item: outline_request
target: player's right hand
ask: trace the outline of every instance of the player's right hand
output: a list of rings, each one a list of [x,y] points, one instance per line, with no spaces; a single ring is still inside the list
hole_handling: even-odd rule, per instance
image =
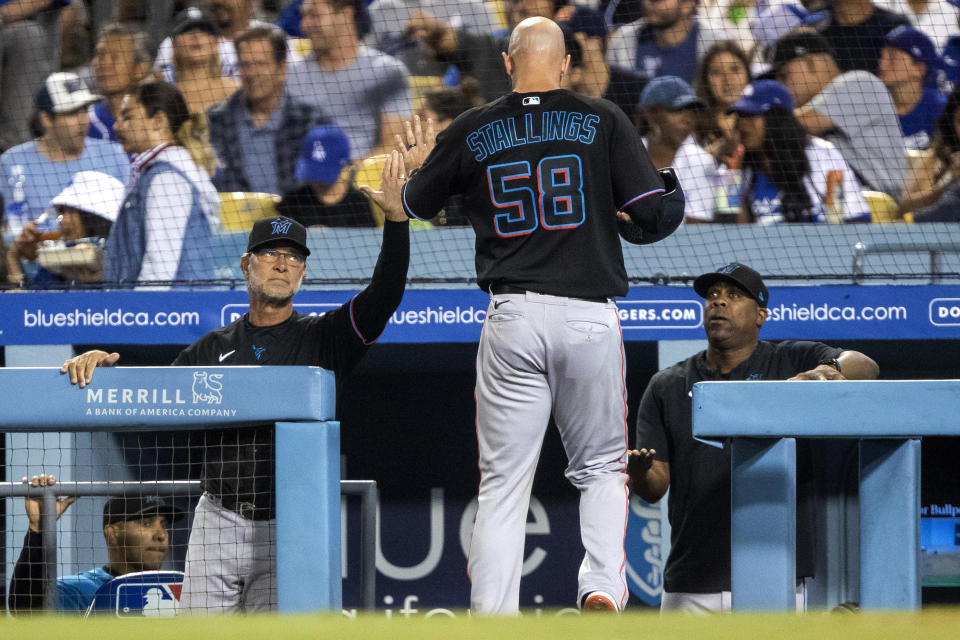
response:
[[[36,532],[40,532],[40,523],[41,501],[34,498],[25,498],[25,510],[28,517],[30,530]],[[29,480],[25,476],[21,479],[22,484],[28,484],[34,487],[53,486],[56,482],[56,477],[52,475],[46,475],[42,474],[38,476],[33,476]],[[58,520],[71,504],[76,501],[76,496],[69,496],[57,500],[57,518]]]
[[[69,373],[70,384],[78,384],[79,388],[84,388],[92,379],[94,369],[99,366],[113,366],[120,358],[119,352],[108,353],[101,350],[91,350],[68,360],[61,366],[60,374]]]

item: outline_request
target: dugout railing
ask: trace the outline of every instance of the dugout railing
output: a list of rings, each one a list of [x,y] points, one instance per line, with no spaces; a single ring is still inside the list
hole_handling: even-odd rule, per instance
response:
[[[284,613],[342,609],[340,495],[361,497],[361,586],[363,607],[373,609],[375,598],[375,543],[377,511],[377,489],[374,481],[340,481],[339,423],[334,420],[335,384],[332,372],[313,367],[119,367],[99,370],[85,390],[74,386],[55,368],[0,368],[0,432],[171,431],[237,427],[275,423],[278,610]],[[53,487],[31,487],[17,483],[0,484],[0,497],[33,496],[42,499],[42,526],[47,557],[46,580],[56,580],[56,495],[123,495],[148,490],[168,495],[199,492],[199,483],[186,481],[163,482],[60,482]],[[324,549],[326,553],[304,553]]]
[[[731,572],[733,610],[794,610],[796,587],[796,438],[859,439],[860,579],[860,604],[865,610],[919,609],[921,601],[920,562],[920,437],[960,435],[960,380],[912,380],[906,381],[786,382],[701,382],[693,387],[693,435],[698,439],[720,441],[731,448]]]

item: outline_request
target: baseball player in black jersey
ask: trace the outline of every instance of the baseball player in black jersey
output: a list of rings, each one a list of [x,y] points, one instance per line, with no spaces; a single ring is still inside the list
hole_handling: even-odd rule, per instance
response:
[[[417,169],[432,136],[412,135],[415,146],[404,153],[405,166],[413,170],[402,189],[402,206],[410,217],[432,219],[452,194],[463,194],[468,216],[476,232],[476,266],[479,286],[491,294],[478,354],[476,400],[481,479],[478,511],[469,554],[472,610],[479,615],[510,615],[518,612],[525,528],[532,482],[544,431],[552,414],[557,424],[570,462],[565,475],[579,490],[582,541],[586,551],[579,573],[578,603],[586,609],[620,610],[626,601],[623,538],[627,510],[625,397],[622,342],[614,298],[629,290],[617,231],[631,242],[648,243],[668,236],[683,218],[683,198],[674,174],[656,172],[632,124],[611,102],[581,97],[559,88],[569,65],[561,29],[551,20],[531,17],[513,30],[504,60],[514,92],[463,114],[436,138],[436,145]]]
[[[306,231],[298,222],[282,217],[258,221],[254,225],[240,265],[248,284],[250,311],[231,324],[207,334],[178,354],[173,365],[314,365],[333,370],[340,377],[349,372],[379,336],[402,299],[409,258],[408,218],[399,209],[387,211],[381,253],[369,286],[342,306],[315,318],[293,311],[292,300],[303,278],[308,254]],[[181,605],[195,612],[220,613],[276,609],[274,428],[266,427],[206,431],[203,479],[204,494],[196,507],[187,553]],[[118,354],[92,350],[67,361],[61,370],[82,387],[90,382],[95,366],[111,366],[120,358]],[[383,182],[386,193],[399,192],[399,158],[386,160]]]
[[[715,380],[817,380],[876,379],[880,370],[875,362],[865,354],[808,341],[784,341],[776,344],[758,340],[759,330],[768,317],[768,291],[757,272],[739,263],[733,263],[695,279],[694,290],[704,298],[704,325],[708,342],[707,349],[654,375],[641,399],[637,424],[637,449],[630,452],[628,471],[632,489],[645,500],[656,503],[670,487],[668,516],[671,526],[671,550],[665,569],[661,610],[711,611],[730,610],[730,579],[730,452],[693,439],[690,395],[695,382]],[[798,478],[797,557],[798,578],[813,576],[812,492],[808,490],[810,457],[801,440],[798,444]],[[801,582],[798,589],[798,607],[805,600]]]

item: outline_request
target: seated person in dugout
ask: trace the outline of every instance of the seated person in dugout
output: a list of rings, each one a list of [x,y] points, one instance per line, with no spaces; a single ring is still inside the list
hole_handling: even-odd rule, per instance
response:
[[[350,164],[350,141],[342,130],[333,126],[321,126],[312,130],[303,140],[299,159],[296,166],[296,178],[301,186],[285,194],[277,207],[278,213],[299,222],[307,227],[371,227],[376,225],[368,198],[352,184],[352,172],[343,170]]]
[[[155,496],[129,496],[112,498],[106,502],[103,512],[103,533],[108,553],[108,563],[73,575],[57,577],[57,611],[83,612],[90,606],[98,589],[113,578],[135,572],[160,570],[167,556],[170,526],[184,517],[183,511]],[[42,610],[46,586],[43,578],[45,558],[40,529],[40,499],[26,498],[24,502],[29,524],[23,548],[14,568],[9,590],[8,606],[13,613]],[[52,486],[57,482],[53,475],[40,475],[21,479],[35,487]],[[64,497],[57,500],[57,515],[58,519],[77,498]]]
[[[110,175],[96,171],[81,171],[75,175],[72,182],[50,202],[59,230],[42,232],[35,221],[27,223],[6,257],[11,280],[24,286],[41,287],[73,282],[94,282],[102,280],[103,244],[118,213],[124,192],[124,184]],[[26,275],[21,261],[39,262],[39,266]]]

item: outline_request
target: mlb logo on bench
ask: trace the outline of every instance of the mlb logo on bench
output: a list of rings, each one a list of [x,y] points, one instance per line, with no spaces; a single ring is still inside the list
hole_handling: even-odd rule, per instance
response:
[[[148,571],[129,574],[115,578],[99,588],[86,615],[114,615],[118,617],[172,617],[178,614],[183,577],[184,573],[175,571]]]

